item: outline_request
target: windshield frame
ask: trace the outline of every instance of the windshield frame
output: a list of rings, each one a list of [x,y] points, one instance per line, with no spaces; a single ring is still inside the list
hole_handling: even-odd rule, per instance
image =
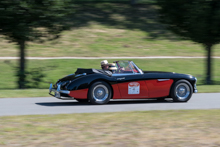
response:
[[[139,75],[143,74],[143,71],[132,61],[126,61],[122,60],[124,61],[115,61],[114,63],[118,64],[116,63],[121,62],[128,62],[129,64],[129,66],[132,71],[132,73],[120,73],[122,74],[118,73],[113,73],[112,76],[122,76],[135,75]],[[134,72],[133,69],[130,64],[131,64],[137,69],[139,73]]]

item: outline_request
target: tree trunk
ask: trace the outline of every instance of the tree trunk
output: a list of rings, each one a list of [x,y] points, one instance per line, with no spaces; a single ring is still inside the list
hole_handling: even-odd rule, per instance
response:
[[[212,73],[212,66],[211,68],[212,64],[211,59],[212,59],[211,57],[212,51],[211,53],[212,49],[211,51],[212,47],[212,46],[213,45],[210,44],[206,45],[207,57],[207,69],[206,80],[206,84],[212,84],[211,71]]]
[[[20,51],[19,55],[20,55],[19,69],[18,74],[18,83],[19,89],[21,89],[25,88],[25,41],[23,40],[19,40],[18,43]]]

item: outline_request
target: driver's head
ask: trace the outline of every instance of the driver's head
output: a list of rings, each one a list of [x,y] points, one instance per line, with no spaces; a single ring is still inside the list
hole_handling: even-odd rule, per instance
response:
[[[108,61],[107,60],[103,60],[102,62],[101,60],[101,67],[103,70],[107,70],[109,67]]]

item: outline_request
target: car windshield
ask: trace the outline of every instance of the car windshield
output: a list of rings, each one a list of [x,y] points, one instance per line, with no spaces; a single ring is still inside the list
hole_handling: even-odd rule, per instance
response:
[[[138,69],[135,67],[131,61],[116,61],[115,63],[117,64],[115,65],[117,69],[114,73],[118,74],[122,74],[123,72],[123,74],[128,73],[139,73]]]

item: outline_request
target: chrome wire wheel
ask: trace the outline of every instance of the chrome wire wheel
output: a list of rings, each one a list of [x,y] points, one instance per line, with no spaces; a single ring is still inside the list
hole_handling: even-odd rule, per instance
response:
[[[91,104],[101,105],[104,104],[108,103],[112,97],[112,90],[109,84],[103,81],[98,81],[94,83],[90,86],[88,94],[88,99]]]
[[[177,98],[181,101],[186,101],[184,100],[188,99],[188,97],[190,94],[190,86],[189,88],[188,84],[184,83],[181,83],[177,85],[175,89],[175,91]]]
[[[187,102],[191,97],[193,92],[193,88],[191,83],[189,81],[185,80],[180,80],[176,82],[175,82],[172,87],[171,90],[170,95],[173,99],[174,102]]]
[[[104,85],[96,85],[94,88],[92,94],[93,92],[93,99],[96,101],[105,101],[108,97],[109,93],[108,88]]]

